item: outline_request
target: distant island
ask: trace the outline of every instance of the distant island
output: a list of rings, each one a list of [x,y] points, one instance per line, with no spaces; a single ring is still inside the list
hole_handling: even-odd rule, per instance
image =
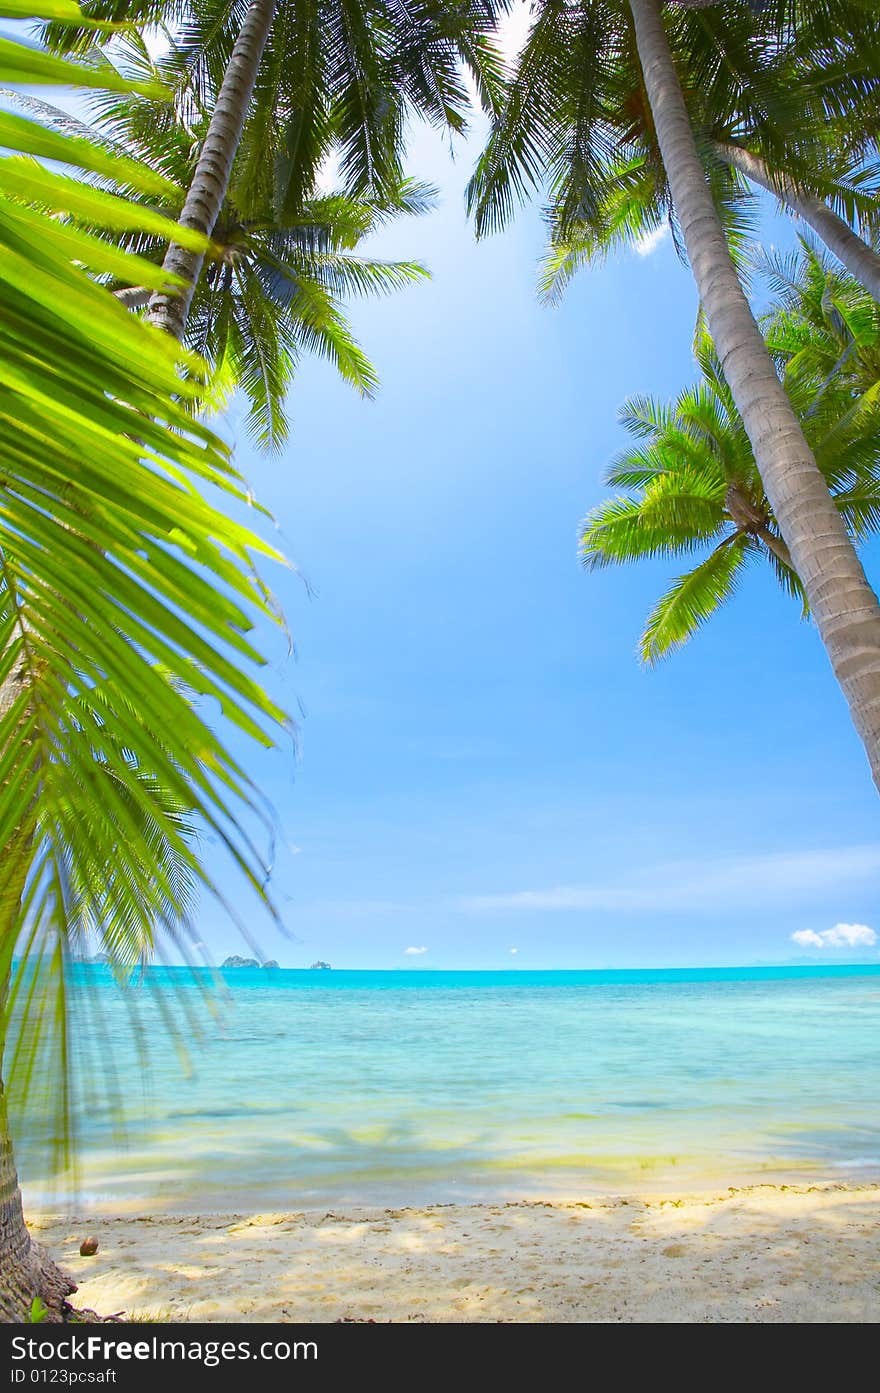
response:
[[[311,970],[330,970],[331,966],[329,963],[321,960],[318,960],[310,965]]]
[[[240,957],[235,954],[226,958],[220,966],[224,969],[256,968],[271,969],[279,969],[279,963],[275,960],[267,960],[261,964],[257,959]]]
[[[92,956],[84,955],[78,956],[74,956],[73,960],[78,963],[92,965],[108,965],[112,962],[110,957],[107,953],[101,952]]]

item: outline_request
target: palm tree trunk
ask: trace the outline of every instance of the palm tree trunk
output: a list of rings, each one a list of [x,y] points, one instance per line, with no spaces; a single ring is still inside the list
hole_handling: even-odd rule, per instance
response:
[[[4,1323],[22,1319],[33,1299],[38,1293],[31,1239],[25,1224],[9,1129],[5,1092],[0,1078],[0,1320]],[[4,960],[7,954],[6,936],[13,932],[14,912],[18,908],[26,877],[13,848],[4,848],[3,865],[13,867],[12,875],[6,872],[0,894],[0,932],[3,936]],[[18,675],[14,670],[0,687],[0,715],[10,708],[16,697],[19,683]],[[0,998],[0,1061],[5,1043],[5,1014],[8,983],[4,982]]]
[[[47,1320],[61,1321],[66,1298],[76,1290],[76,1284],[59,1268],[30,1236],[25,1221],[8,1120],[7,1102],[2,1079],[0,1077],[0,1323],[22,1321],[29,1311],[35,1298],[39,1298],[45,1307]],[[13,920],[9,911],[14,902],[17,907],[26,879],[26,861],[23,856],[13,860],[14,874],[4,882],[0,907],[0,923],[5,934]],[[0,1065],[5,1047],[5,1014],[9,981],[4,981],[0,987]]]
[[[66,1298],[76,1291],[76,1284],[62,1272],[31,1237],[25,1223],[7,1116],[6,1096],[0,1079],[0,1323],[22,1321],[29,1311],[35,1298],[40,1298],[46,1309],[46,1320],[62,1320]]]
[[[252,0],[228,63],[193,178],[179,220],[180,225],[211,235],[227,192],[234,159],[239,146],[261,62],[272,26],[277,0]],[[148,319],[178,339],[182,339],[192,297],[204,259],[202,254],[187,250],[172,242],[163,261],[163,269],[183,278],[187,286],[179,292],[158,292],[149,299]]]
[[[48,1319],[61,1319],[62,1302],[76,1289],[75,1284],[54,1264],[32,1240],[25,1224],[9,1126],[6,1097],[0,1076],[0,1323],[23,1320],[36,1296],[46,1305]],[[14,845],[2,848],[3,875],[0,884],[0,959],[5,965],[11,958],[10,936],[14,933],[28,869],[25,831],[13,839]],[[25,676],[20,665],[15,665],[0,686],[0,720],[10,711],[21,694]],[[6,1044],[7,969],[0,970],[0,1069]]]
[[[833,255],[876,300],[880,303],[880,255],[823,201],[797,186],[796,181],[783,171],[769,167],[761,157],[733,143],[727,142],[714,142],[714,147],[719,157],[742,174],[751,182],[759,185],[774,195],[791,211],[809,225]]]
[[[31,1239],[25,1224],[7,1117],[6,1101],[0,1084],[0,1321],[6,1323],[23,1319],[38,1291]]]
[[[778,376],[738,278],[702,166],[657,0],[629,0],[642,70],[668,180],[702,305],[731,391],[751,443],[764,488],[804,588],[813,615],[869,759],[875,782],[880,790],[880,608]]]

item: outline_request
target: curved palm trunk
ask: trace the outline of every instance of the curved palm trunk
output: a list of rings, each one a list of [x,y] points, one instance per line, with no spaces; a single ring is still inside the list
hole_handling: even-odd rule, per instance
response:
[[[32,1262],[32,1244],[24,1219],[8,1121],[5,1095],[0,1078],[0,1320],[8,1322],[22,1319],[34,1296],[38,1295],[36,1275]],[[0,951],[4,960],[11,955],[11,945],[7,945],[24,887],[25,873],[17,870],[16,847],[4,848],[3,861],[6,868],[0,890]],[[17,668],[13,668],[0,687],[0,719],[12,708],[21,690],[22,676]],[[7,985],[4,981],[0,993],[0,1062],[5,1048],[5,1016]],[[14,872],[8,874],[11,863]]]
[[[46,1319],[62,1320],[62,1309],[67,1297],[76,1290],[76,1284],[63,1273],[31,1238],[25,1223],[8,1122],[5,1094],[0,1079],[0,1324],[25,1320],[35,1298],[40,1298],[46,1308]]]
[[[758,184],[776,197],[791,211],[809,225],[833,255],[876,300],[880,303],[880,255],[823,201],[798,187],[794,179],[782,171],[770,168],[761,157],[733,143],[715,141],[714,148],[721,159],[744,175],[750,182]]]
[[[32,1240],[25,1224],[8,1120],[5,1092],[0,1076],[0,1323],[23,1320],[36,1296],[43,1301],[50,1319],[60,1319],[62,1303],[76,1289],[75,1285]],[[3,875],[0,884],[0,960],[6,965],[11,957],[9,938],[13,932],[27,876],[26,848],[19,837],[18,844],[3,848]],[[15,665],[0,686],[0,719],[10,711],[21,694],[25,676],[20,665]],[[5,1018],[8,984],[5,967],[0,969],[0,1067],[6,1044]]]
[[[35,1276],[32,1265],[32,1244],[23,1217],[21,1197],[14,1161],[6,1113],[5,1097],[0,1090],[0,1321],[6,1323],[22,1319],[37,1292]]]
[[[880,789],[880,608],[777,374],[738,278],[702,166],[657,0],[629,0],[645,83],[670,188],[708,325],[739,413],[749,436],[764,488],[801,581],[818,628],[869,759],[875,782]]]
[[[39,1294],[36,1271],[33,1263],[32,1242],[25,1224],[8,1122],[5,1092],[0,1078],[0,1320],[4,1323],[22,1319],[35,1296]],[[14,868],[11,876],[7,874],[0,892],[0,929],[6,958],[6,936],[11,934],[13,921],[24,887],[25,874],[18,872],[14,848],[5,849],[4,862],[7,868],[11,862]],[[13,671],[0,688],[0,715],[12,705],[18,689],[18,675]],[[5,1047],[5,1017],[7,986],[5,981],[0,992],[0,1061]]]
[[[24,1320],[35,1298],[40,1298],[46,1307],[47,1319],[60,1320],[65,1299],[76,1290],[76,1284],[61,1271],[32,1239],[25,1223],[9,1125],[5,1091],[0,1077],[0,1324]],[[0,893],[0,932],[4,937],[11,932],[27,875],[27,864],[24,855],[16,856],[12,847],[12,854],[4,857],[5,864],[14,866]],[[0,983],[0,1065],[5,1047],[5,1016],[8,981]],[[0,688],[0,710],[5,692]]]
[[[277,0],[252,0],[227,66],[193,178],[178,223],[208,235],[212,232],[228,188],[233,162],[239,146],[261,62],[272,26]],[[176,293],[157,292],[149,300],[148,319],[178,339],[182,338],[194,290],[204,259],[203,255],[183,248],[171,242],[162,267],[187,281],[186,288]]]

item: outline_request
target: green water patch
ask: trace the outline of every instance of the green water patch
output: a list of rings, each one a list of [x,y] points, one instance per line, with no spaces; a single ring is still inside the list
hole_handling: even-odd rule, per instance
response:
[[[547,1155],[512,1155],[487,1159],[482,1163],[485,1168],[497,1171],[529,1171],[537,1175],[543,1172],[572,1171],[587,1171],[623,1174],[659,1168],[665,1166],[679,1166],[683,1157],[672,1155],[640,1156],[632,1155],[581,1153]],[[700,1166],[705,1163],[688,1157]]]

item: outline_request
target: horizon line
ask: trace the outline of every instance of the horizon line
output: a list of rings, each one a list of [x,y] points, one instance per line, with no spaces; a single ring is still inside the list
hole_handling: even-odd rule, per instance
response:
[[[504,965],[486,967],[460,966],[352,966],[341,965],[315,968],[310,965],[301,965],[264,967],[260,962],[252,966],[224,968],[222,963],[150,962],[142,967],[163,969],[250,971],[293,971],[322,973],[327,971],[346,972],[406,972],[423,974],[451,972],[495,973],[500,972],[603,972],[718,971],[851,968],[860,967],[880,971],[880,958],[872,961],[855,960],[817,961],[792,960],[772,962],[674,964],[617,965],[571,967]],[[100,967],[108,964],[86,960],[73,960],[71,965]]]

